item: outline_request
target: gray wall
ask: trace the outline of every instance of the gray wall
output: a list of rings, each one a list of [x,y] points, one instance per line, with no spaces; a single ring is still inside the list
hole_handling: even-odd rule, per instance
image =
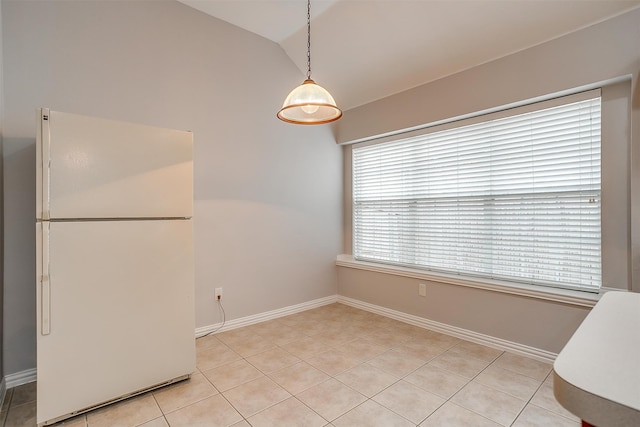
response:
[[[297,127],[280,122],[275,115],[287,93],[304,78],[277,44],[172,1],[3,1],[5,104],[5,245],[6,249],[4,351],[5,375],[35,367],[34,205],[35,109],[41,105],[57,110],[194,131],[195,187],[196,327],[216,324],[220,319],[214,300],[214,287],[223,287],[227,320],[244,317],[336,294],[337,286],[335,255],[341,251],[342,155],[328,127]]]
[[[347,143],[468,114],[604,82],[619,81],[603,88],[603,286],[640,291],[638,270],[640,255],[637,251],[640,207],[638,192],[640,161],[640,91],[638,80],[640,69],[640,8],[626,14],[526,50],[390,97],[347,111],[335,129],[338,142]],[[584,308],[481,290],[428,282],[427,298],[418,298],[418,280],[340,267],[338,288],[341,295],[459,327],[553,352],[559,351],[589,311]],[[351,146],[347,144],[344,148],[344,247],[348,254],[351,250]]]
[[[4,378],[3,361],[3,318],[4,272],[4,195],[4,171],[2,157],[3,159],[3,134],[4,112],[4,106],[3,67],[2,36],[2,4],[0,4],[0,379]]]

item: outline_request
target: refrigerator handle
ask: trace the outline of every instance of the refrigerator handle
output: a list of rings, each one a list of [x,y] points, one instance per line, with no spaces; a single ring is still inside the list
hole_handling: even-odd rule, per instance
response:
[[[45,222],[42,226],[42,266],[41,289],[41,331],[42,335],[46,335],[50,334],[50,315],[51,285],[50,281],[49,268],[49,223]]]
[[[42,157],[42,195],[42,219],[50,219],[50,203],[49,205],[50,197],[50,128],[50,110],[44,107],[41,111],[41,125]]]

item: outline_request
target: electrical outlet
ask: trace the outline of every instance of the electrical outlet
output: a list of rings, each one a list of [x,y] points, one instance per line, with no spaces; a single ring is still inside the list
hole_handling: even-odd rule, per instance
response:
[[[418,292],[419,296],[421,296],[425,297],[426,295],[426,284],[422,283],[419,283],[419,287]]]
[[[215,298],[218,299],[222,299],[223,292],[223,288],[221,287],[219,288],[215,288]]]

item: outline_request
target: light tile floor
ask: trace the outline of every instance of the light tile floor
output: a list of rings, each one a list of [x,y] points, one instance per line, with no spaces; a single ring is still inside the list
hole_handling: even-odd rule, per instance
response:
[[[197,370],[189,380],[81,415],[58,425],[69,427],[89,427],[269,426],[278,427],[367,426],[473,427],[490,426],[579,426],[579,420],[561,407],[553,396],[551,365],[410,325],[341,304],[333,304],[278,319],[197,339]],[[8,390],[0,415],[0,425],[7,427],[35,427],[35,382]]]

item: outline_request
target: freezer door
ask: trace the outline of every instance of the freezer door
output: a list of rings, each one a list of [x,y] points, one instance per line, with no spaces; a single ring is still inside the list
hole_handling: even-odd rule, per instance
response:
[[[41,265],[39,272],[48,271],[49,291],[46,296],[38,285],[37,382],[37,420],[38,424],[195,372],[194,278],[193,274],[192,225],[190,220],[138,221],[59,222],[50,224],[47,239],[40,223],[38,234],[42,239],[38,251],[39,256],[44,246],[48,246],[49,267]],[[44,319],[43,312],[50,318]]]
[[[192,133],[108,120],[41,109],[37,138],[37,218],[42,219],[192,217],[193,188]]]

